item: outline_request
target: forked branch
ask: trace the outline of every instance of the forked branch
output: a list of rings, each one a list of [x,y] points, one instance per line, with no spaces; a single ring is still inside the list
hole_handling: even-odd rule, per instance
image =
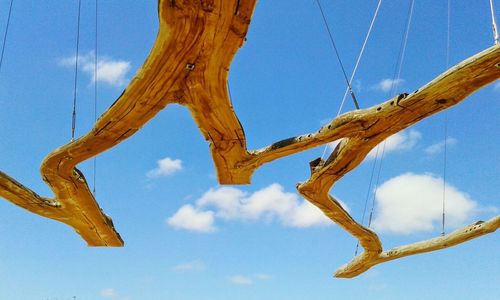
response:
[[[74,228],[91,246],[122,246],[123,242],[114,228],[110,218],[103,213],[89,189],[82,173],[76,169],[76,165],[113,147],[131,136],[170,103],[178,103],[189,108],[204,137],[208,140],[220,184],[239,184],[250,183],[251,174],[262,164],[339,139],[344,139],[326,161],[316,160],[312,163],[312,175],[308,181],[298,186],[299,192],[337,223],[358,239],[365,250],[360,256],[337,272],[337,276],[352,277],[378,263],[400,257],[447,247],[496,230],[499,225],[498,217],[437,239],[384,251],[377,235],[354,220],[329,193],[333,184],[354,168],[359,165],[372,148],[389,136],[425,118],[463,101],[469,94],[500,78],[500,45],[492,47],[460,63],[410,95],[404,94],[371,108],[350,112],[337,117],[316,132],[280,141],[260,150],[248,151],[243,129],[233,110],[226,86],[231,61],[245,39],[257,0],[160,0],[158,9],[160,24],[158,36],[148,58],[124,92],[99,119],[92,130],[77,140],[53,151],[43,160],[41,168],[42,177],[55,194],[53,199],[41,197],[6,174],[0,171],[0,196],[34,213],[63,222]]]

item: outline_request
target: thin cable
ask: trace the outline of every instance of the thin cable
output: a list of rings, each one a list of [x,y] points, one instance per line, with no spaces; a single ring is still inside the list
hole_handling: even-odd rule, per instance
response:
[[[362,58],[368,41],[375,22],[377,18],[382,1],[383,0],[379,0],[379,1],[369,27],[359,54],[354,68],[349,81],[349,85],[346,89],[342,100],[338,111],[336,115],[337,118],[340,114],[342,110],[345,103],[346,98],[349,91],[349,86],[352,86],[352,82],[355,76],[360,63]],[[322,159],[324,159],[328,146],[327,144],[324,148],[321,158]]]
[[[379,0],[379,1],[374,14],[371,21],[368,31],[366,35],[361,49],[359,54],[354,68],[349,81],[349,85],[353,86],[352,85],[353,80],[355,76],[359,65],[365,50],[366,45],[371,34],[372,29],[377,18],[382,2],[382,0]],[[337,116],[340,115],[341,112],[343,108],[347,95],[349,91],[349,88],[346,88],[341,104],[338,111]]]
[[[413,16],[414,6],[414,0],[412,0],[409,9],[405,29],[400,47],[400,51],[398,56],[398,62],[396,65],[392,83],[391,88],[391,96],[394,96],[397,88],[397,83],[399,82],[402,69],[403,62],[405,57],[405,53],[411,24]],[[374,190],[371,209],[368,224],[370,228],[372,220],[374,211],[375,203],[376,196],[380,180],[380,178],[386,146],[386,140],[383,141],[382,151],[379,162],[380,160],[378,171],[377,178]]]
[[[9,9],[7,21],[5,30],[3,38],[2,48],[0,56],[0,69],[1,71],[3,61],[7,38],[9,26],[10,25],[11,15],[13,4],[13,0],[11,0]]]
[[[490,0],[489,3],[490,3],[490,7],[492,22],[492,27],[494,39],[495,44],[498,44],[499,42],[499,38],[497,26],[495,16],[494,9],[494,5],[493,0]]]
[[[379,166],[378,171],[377,178],[374,189],[369,218],[367,227],[370,228],[372,221],[374,211],[376,196],[379,185],[382,166],[384,156],[386,147],[386,141],[384,141],[382,148],[382,152],[379,159]]]
[[[442,191],[443,191],[442,196],[442,222],[441,235],[444,236],[445,234],[445,228],[446,214],[445,216],[446,208],[446,182],[447,160],[447,143],[448,131],[447,126],[448,121],[447,110],[444,113],[444,139],[443,170],[443,177],[442,186],[443,184]],[[449,66],[450,54],[451,18],[451,0],[448,0],[447,21],[447,32],[446,55],[446,70]]]
[[[95,54],[94,67],[94,122],[97,122],[97,81],[98,59],[98,0],[95,0],[95,35],[94,40],[95,38],[94,50]],[[94,197],[96,194],[96,184],[97,162],[97,158],[98,157],[94,156],[93,163],[93,191]]]
[[[373,180],[373,178],[375,171],[376,164],[377,160],[375,158],[374,160],[369,183],[369,187],[368,187],[366,196],[365,201],[363,212],[361,220],[361,224],[364,224],[365,217],[368,205],[368,201],[370,197]],[[359,246],[359,241],[358,239],[356,246],[356,248],[354,256],[356,256],[358,252]],[[378,157],[379,147],[376,147],[376,152],[375,157]]]
[[[81,0],[79,0],[78,3],[78,15],[77,30],[76,51],[75,62],[74,83],[73,105],[72,122],[72,130],[71,141],[74,141],[76,122],[76,115],[77,93],[78,70],[79,50],[80,28],[81,3]]]
[[[447,70],[449,66],[450,54],[451,34],[451,0],[448,0],[447,20],[447,35],[446,54],[446,68]]]
[[[391,90],[390,95],[395,97],[396,92],[400,79],[402,68],[403,63],[405,56],[406,48],[409,35],[410,28],[413,16],[414,6],[414,0],[412,0],[409,9],[407,19],[406,26],[403,37],[400,47],[400,51],[398,56],[398,63],[395,69],[395,71],[391,85]]]
[[[325,15],[322,7],[319,0],[315,0],[318,6],[320,11],[326,28],[332,45],[334,49],[335,53],[343,74],[348,89],[356,109],[359,109],[359,105],[358,103],[347,76],[345,69],[341,60],[339,52],[334,41],[333,35],[330,29]]]
[[[445,225],[446,197],[446,187],[447,155],[447,135],[448,137],[447,128],[447,115],[445,112],[444,117],[444,136],[445,134],[444,143],[443,172],[443,181],[442,208],[442,228],[441,235],[444,236],[445,234]]]

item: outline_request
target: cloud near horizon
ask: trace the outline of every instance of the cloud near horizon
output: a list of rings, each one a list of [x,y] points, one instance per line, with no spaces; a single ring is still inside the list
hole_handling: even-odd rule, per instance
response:
[[[104,288],[106,289],[102,289],[100,293],[101,297],[108,298],[116,298],[118,295],[115,289],[111,288]]]
[[[420,232],[428,232],[440,229],[442,217],[442,209],[443,179],[430,174],[420,174],[406,173],[390,179],[382,184],[377,190],[376,195],[376,214],[373,223],[374,229],[378,231],[404,235]],[[470,198],[470,196],[446,182],[445,214],[446,228],[456,228],[463,225],[479,212],[478,204]]]
[[[297,194],[285,192],[283,187],[279,184],[275,183],[264,188],[249,194],[237,188],[231,187],[227,187],[211,188],[206,192],[196,201],[194,205],[188,204],[183,206],[172,216],[166,220],[167,224],[174,228],[204,233],[214,232],[216,228],[214,224],[216,219],[228,220],[251,221],[259,221],[270,222],[277,219],[283,226],[290,227],[303,228],[317,226],[325,226],[333,224],[317,207],[305,200],[302,200]],[[346,205],[342,203],[341,204],[347,209]]]
[[[93,51],[83,55],[79,55],[78,60],[78,64],[86,75],[91,77],[91,83],[100,82],[117,87],[124,86],[128,81],[125,77],[131,68],[131,64],[129,61],[117,60],[104,56],[99,58],[97,62],[97,79],[95,75],[95,54]],[[74,68],[76,61],[76,56],[59,59],[59,65],[66,67]]]

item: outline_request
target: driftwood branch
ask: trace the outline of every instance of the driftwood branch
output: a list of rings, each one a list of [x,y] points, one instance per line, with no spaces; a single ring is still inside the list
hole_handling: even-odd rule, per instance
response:
[[[34,213],[63,222],[74,228],[87,242],[90,246],[122,246],[123,242],[113,226],[111,220],[102,211],[90,191],[82,173],[75,168],[77,164],[95,156],[115,146],[132,135],[170,103],[179,103],[189,107],[206,138],[214,137],[215,145],[225,152],[227,139],[233,140],[240,138],[244,141],[243,131],[233,111],[225,88],[229,66],[236,52],[243,43],[255,4],[255,0],[247,1],[181,1],[160,0],[159,5],[159,14],[160,26],[156,41],[147,59],[124,92],[115,102],[98,120],[91,131],[78,139],[53,151],[43,161],[41,167],[42,178],[54,192],[54,199],[43,198],[4,173],[0,172],[0,196]],[[217,116],[224,118],[220,120],[214,119],[211,110],[218,106],[226,107]],[[223,131],[225,126],[238,129],[228,135]]]
[[[89,189],[83,174],[76,169],[76,165],[113,147],[131,136],[168,104],[175,103],[187,106],[204,137],[209,142],[219,181],[223,184],[249,184],[253,172],[262,164],[339,139],[344,139],[326,161],[318,159],[311,163],[312,176],[308,181],[298,186],[298,191],[308,200],[318,207],[330,218],[359,240],[365,251],[351,262],[337,271],[338,277],[351,277],[357,275],[378,263],[401,257],[451,246],[496,230],[499,225],[498,217],[484,223],[476,224],[443,237],[385,251],[376,233],[356,222],[329,193],[333,184],[354,168],[359,165],[372,148],[389,136],[423,119],[461,102],[470,94],[500,77],[500,46],[496,45],[462,62],[411,94],[403,94],[376,106],[343,114],[315,132],[283,140],[259,150],[248,151],[243,129],[232,107],[227,90],[228,71],[233,57],[244,41],[257,0],[175,0],[160,0],[158,9],[160,24],[158,35],[150,54],[125,91],[99,119],[92,130],[78,139],[53,151],[43,161],[41,167],[42,178],[54,192],[54,198],[44,198],[0,171],[0,196],[15,204],[39,215],[60,221],[74,228],[90,246],[122,246],[123,242],[109,218],[103,213]]]
[[[485,222],[480,221],[465,227],[461,228],[443,236],[407,245],[397,247],[378,253],[371,251],[366,251],[359,255],[346,265],[340,267],[335,273],[335,277],[349,278],[354,277],[366,271],[375,265],[402,257],[438,250],[454,246],[489,233],[495,232],[500,226],[500,216],[497,216]]]
[[[332,200],[328,193],[331,188],[338,180],[361,163],[368,153],[382,141],[393,134],[410,126],[417,122],[464,100],[469,94],[500,77],[500,47],[496,45],[460,63],[410,95],[403,94],[380,105],[364,110],[353,112],[350,122],[370,125],[356,131],[351,131],[342,141],[326,161],[316,160],[313,166],[311,178],[306,182],[298,186],[298,191],[308,200],[324,211],[326,215],[341,226],[358,239],[365,251],[350,264],[337,271],[336,276],[343,277],[350,277],[358,275],[377,263],[397,258],[384,252],[372,242],[376,236],[366,228],[348,218],[348,213],[339,206],[331,204]],[[406,246],[406,249],[425,249],[420,252],[426,252],[450,246],[446,239],[438,239]],[[454,244],[460,243],[482,235],[488,232],[474,231],[467,234],[453,235]],[[489,227],[491,233],[499,227],[498,217]],[[406,256],[419,253],[418,251],[407,251],[401,256]],[[432,246],[441,241],[440,247]],[[335,120],[326,127],[336,123]]]

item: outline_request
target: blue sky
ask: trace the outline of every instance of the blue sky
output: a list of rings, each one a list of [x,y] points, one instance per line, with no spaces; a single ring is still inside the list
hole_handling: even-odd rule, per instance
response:
[[[356,241],[337,226],[325,221],[324,217],[295,193],[295,184],[309,177],[308,162],[323,154],[323,147],[278,160],[257,170],[249,186],[218,186],[208,148],[186,108],[170,105],[134,136],[97,158],[96,195],[101,206],[113,219],[126,244],[124,248],[89,248],[69,226],[26,212],[6,201],[0,201],[0,299],[143,299],[326,299],[336,297],[347,299],[500,299],[500,269],[498,233],[443,251],[411,257],[379,265],[359,277],[349,280],[332,278],[333,271],[353,257]],[[314,131],[335,116],[346,87],[315,1],[259,1],[246,42],[231,65],[230,84],[234,107],[245,129],[250,150],[287,137]],[[39,176],[39,164],[50,151],[70,141],[73,86],[73,67],[77,1],[16,1],[14,6],[0,79],[0,169],[42,195],[52,195]],[[386,248],[439,235],[443,164],[444,116],[438,114],[387,140],[373,225],[377,229]],[[499,81],[473,94],[466,101],[448,111],[447,180],[447,231],[480,219],[487,219],[498,214],[499,174]],[[157,1],[100,1],[98,44],[98,114],[102,113],[119,95],[145,59],[155,39],[157,28]],[[366,108],[391,97],[387,87],[393,77],[409,1],[384,1],[353,85],[361,107]],[[447,1],[416,0],[398,91],[413,91],[446,70]],[[474,1],[452,1],[449,66],[493,45],[488,0]],[[321,1],[348,74],[351,73],[377,1]],[[82,10],[76,136],[84,134],[93,124],[94,1],[83,1]],[[373,161],[369,156],[363,164],[346,176],[332,190],[357,220],[361,220]],[[5,29],[9,0],[0,0],[0,33]],[[93,166],[91,160],[79,166],[91,183]],[[354,109],[348,101],[344,111]]]

